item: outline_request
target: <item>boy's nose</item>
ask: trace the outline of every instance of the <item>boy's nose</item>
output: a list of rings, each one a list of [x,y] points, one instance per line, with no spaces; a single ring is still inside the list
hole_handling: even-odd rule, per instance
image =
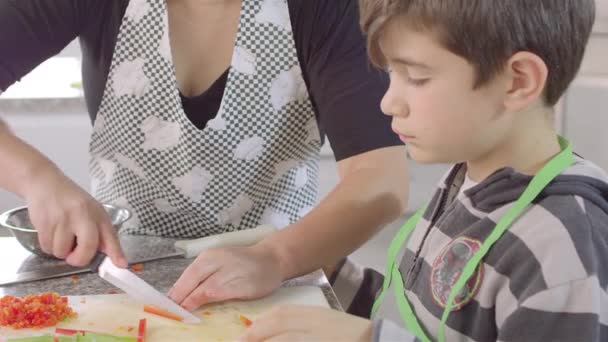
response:
[[[406,102],[404,101],[403,96],[399,96],[398,92],[394,89],[391,85],[383,97],[380,104],[382,112],[386,115],[391,116],[397,116],[402,117],[407,116],[408,111]]]

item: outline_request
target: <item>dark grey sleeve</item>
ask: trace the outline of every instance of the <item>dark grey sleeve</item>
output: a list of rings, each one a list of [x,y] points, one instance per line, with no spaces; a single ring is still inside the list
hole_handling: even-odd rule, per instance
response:
[[[345,258],[340,261],[329,280],[341,304],[347,313],[364,318],[369,319],[371,314],[373,305],[382,287],[384,280],[384,276],[376,270],[369,268],[364,268],[354,262],[349,258]]]
[[[91,0],[1,0],[0,8],[0,91],[4,90],[24,76],[41,63],[59,52],[79,34],[86,19],[87,11],[87,6]]]
[[[343,159],[379,148],[403,144],[390,127],[390,118],[382,114],[380,107],[380,101],[388,86],[388,78],[385,73],[372,67],[368,60],[364,38],[358,24],[359,19],[358,0],[304,0],[300,2],[294,28],[297,48],[301,57],[306,81],[316,110],[319,116],[320,129],[328,138],[337,160]]]

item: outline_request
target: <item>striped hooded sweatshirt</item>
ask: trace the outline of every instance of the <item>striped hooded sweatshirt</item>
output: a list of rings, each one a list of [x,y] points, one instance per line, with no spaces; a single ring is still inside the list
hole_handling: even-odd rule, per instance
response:
[[[446,325],[446,341],[608,341],[608,176],[603,170],[583,158],[575,157],[575,162],[551,182],[493,246],[456,300]],[[498,221],[525,190],[532,178],[509,168],[500,169],[477,185],[466,177],[466,165],[461,164],[453,167],[443,179],[419,222],[396,260],[404,280],[406,296],[428,338],[436,339],[441,319],[450,290],[467,261],[492,231]],[[415,340],[404,328],[392,289],[389,289],[374,321],[373,341],[410,341]],[[380,275],[366,272],[366,277]],[[381,284],[376,280],[367,283]]]

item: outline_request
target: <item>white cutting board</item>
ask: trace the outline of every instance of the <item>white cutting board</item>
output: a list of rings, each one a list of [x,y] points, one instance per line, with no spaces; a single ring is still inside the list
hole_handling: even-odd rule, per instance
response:
[[[78,318],[58,325],[63,328],[78,329],[123,336],[136,336],[138,322],[142,317],[147,319],[146,342],[187,341],[233,341],[246,329],[245,325],[240,321],[239,316],[243,315],[252,320],[264,311],[281,304],[292,304],[313,305],[329,307],[327,302],[320,288],[309,286],[281,288],[271,295],[263,299],[251,301],[233,301],[205,306],[194,313],[203,319],[200,324],[187,324],[167,319],[144,312],[142,304],[136,302],[124,294],[68,297],[70,305],[78,314]],[[15,330],[3,327],[0,331],[0,336],[5,338],[33,336],[53,332],[55,327],[40,330],[28,329]]]

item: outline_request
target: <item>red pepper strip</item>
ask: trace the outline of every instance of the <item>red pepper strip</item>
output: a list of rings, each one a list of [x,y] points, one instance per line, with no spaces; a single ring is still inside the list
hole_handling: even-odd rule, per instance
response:
[[[146,326],[146,319],[144,318],[145,319],[140,319],[139,322],[138,331],[137,342],[145,342]]]
[[[55,330],[55,333],[58,334],[62,335],[66,335],[70,336],[75,334],[80,333],[84,335],[86,335],[86,331],[84,330],[77,330],[62,328],[57,327]]]

